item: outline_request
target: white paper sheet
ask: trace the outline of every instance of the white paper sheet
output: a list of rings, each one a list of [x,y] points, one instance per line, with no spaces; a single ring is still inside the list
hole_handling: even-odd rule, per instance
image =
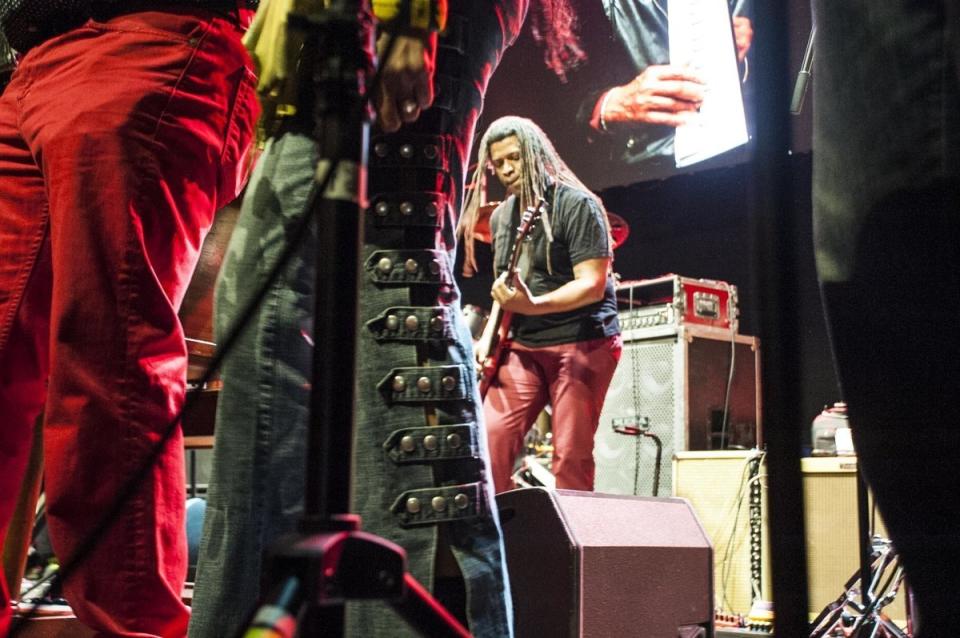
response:
[[[700,111],[691,122],[677,128],[675,136],[675,161],[677,167],[689,166],[742,145],[748,141],[747,130],[729,11],[726,0],[669,0],[669,32],[670,64],[679,66],[688,65],[697,70],[706,82],[705,96]]]

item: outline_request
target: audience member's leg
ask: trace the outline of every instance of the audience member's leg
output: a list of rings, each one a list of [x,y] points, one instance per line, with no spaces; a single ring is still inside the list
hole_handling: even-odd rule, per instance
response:
[[[20,133],[18,104],[14,97],[24,90],[21,76],[17,76],[0,98],[0,256],[0,347],[0,491],[0,539],[4,538],[15,509],[20,486],[27,467],[34,424],[44,402],[48,364],[50,281],[49,245],[46,241],[47,205],[41,173]],[[6,635],[11,612],[6,602],[19,591],[19,582],[5,583],[0,577],[0,635]]]
[[[926,191],[903,193],[877,207],[865,228],[852,281],[822,285],[844,399],[848,402],[857,453],[892,538],[905,563],[923,618],[923,637],[955,635],[960,619],[957,603],[960,581],[960,502],[955,489],[960,435],[960,333],[956,329],[960,308],[960,201],[955,188],[937,188]]]
[[[47,512],[52,542],[61,562],[74,567],[63,589],[82,622],[110,635],[184,635],[189,613],[180,599],[187,559],[183,512],[185,496],[182,441],[178,431],[156,450],[183,402],[187,356],[177,312],[215,209],[236,195],[239,162],[251,137],[255,109],[252,78],[236,26],[209,13],[127,13],[103,25],[93,22],[37,47],[23,60],[33,82],[23,101],[21,124],[43,165],[49,199],[53,277],[50,374],[45,429]],[[125,500],[105,532],[99,527],[122,494]],[[109,76],[124,76],[124,83],[103,82]]]
[[[302,511],[305,475],[306,433],[312,354],[306,335],[311,333],[314,299],[313,290],[316,237],[313,224],[287,268],[275,282],[226,359],[222,369],[223,387],[219,396],[212,469],[190,628],[191,638],[233,636],[259,597],[261,559],[268,545],[281,534],[293,530]],[[218,342],[222,342],[289,242],[298,241],[295,232],[314,184],[315,143],[306,136],[290,132],[270,141],[255,171],[229,245],[216,292],[216,329]]]

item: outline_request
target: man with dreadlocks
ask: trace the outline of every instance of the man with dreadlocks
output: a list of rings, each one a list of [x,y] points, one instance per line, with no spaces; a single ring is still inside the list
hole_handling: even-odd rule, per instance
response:
[[[548,402],[552,405],[554,447],[553,466],[558,488],[592,490],[594,477],[593,440],[606,392],[620,356],[621,342],[611,268],[612,251],[608,220],[601,202],[568,168],[542,130],[528,119],[508,115],[493,122],[480,142],[479,159],[462,226],[467,241],[468,271],[474,268],[472,237],[485,169],[490,166],[510,196],[492,213],[491,223],[496,281],[490,294],[503,310],[514,313],[512,343],[485,398],[484,409],[490,448],[492,473],[497,493],[509,489],[511,473],[525,434]],[[522,210],[542,200],[547,202],[539,222],[523,247],[521,277],[513,288],[506,283],[510,254]],[[488,353],[478,352],[480,360]]]

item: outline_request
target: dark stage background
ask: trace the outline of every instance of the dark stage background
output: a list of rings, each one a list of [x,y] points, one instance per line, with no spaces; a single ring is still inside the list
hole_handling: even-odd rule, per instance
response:
[[[739,287],[740,333],[759,336],[752,262],[749,217],[751,179],[750,166],[742,154],[719,167],[695,166],[662,179],[641,180],[621,186],[609,186],[591,177],[598,171],[581,169],[590,159],[578,128],[570,123],[571,112],[562,92],[569,91],[542,63],[542,50],[531,38],[529,21],[516,45],[508,50],[492,82],[478,132],[478,137],[492,120],[508,114],[530,117],[545,129],[563,157],[590,187],[600,194],[608,209],[623,217],[630,226],[630,236],[616,254],[614,268],[624,280],[648,278],[670,272],[689,277],[724,280]],[[808,94],[803,112],[793,119],[791,166],[793,197],[792,209],[779,212],[786,218],[793,215],[798,234],[794,246],[799,266],[799,296],[794,302],[794,311],[800,316],[802,357],[802,418],[810,422],[824,406],[841,399],[831,360],[813,260],[810,188],[811,184],[810,121],[812,94]],[[480,243],[478,253],[481,274],[471,279],[460,278],[464,302],[490,308],[489,287],[492,282],[489,247]],[[809,5],[796,0],[791,3],[791,74],[799,70],[810,26]],[[754,23],[755,33],[764,28]],[[491,200],[501,196],[493,190]]]

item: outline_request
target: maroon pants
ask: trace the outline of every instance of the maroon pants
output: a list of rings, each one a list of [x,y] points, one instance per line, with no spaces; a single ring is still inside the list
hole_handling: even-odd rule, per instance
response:
[[[33,420],[43,409],[47,508],[50,536],[60,562],[73,562],[80,548],[142,465],[183,403],[187,354],[177,312],[215,210],[235,197],[246,176],[246,157],[256,116],[255,85],[238,24],[202,10],[133,13],[76,28],[29,51],[0,98],[0,535],[6,531],[27,458]],[[189,612],[179,599],[186,568],[182,440],[178,434],[168,441],[150,470],[139,480],[117,516],[64,584],[65,595],[82,621],[106,636],[184,636]],[[5,635],[10,619],[9,606],[0,603],[0,635]],[[0,590],[4,602],[19,583]]]
[[[536,348],[513,344],[485,398],[484,413],[490,449],[491,465],[496,493],[512,489],[511,475],[525,436],[541,411],[549,403],[552,407],[552,431],[554,448],[552,466],[558,488],[592,491],[595,471],[593,452],[594,439],[606,393],[620,356],[622,341],[618,335],[602,339]]]

